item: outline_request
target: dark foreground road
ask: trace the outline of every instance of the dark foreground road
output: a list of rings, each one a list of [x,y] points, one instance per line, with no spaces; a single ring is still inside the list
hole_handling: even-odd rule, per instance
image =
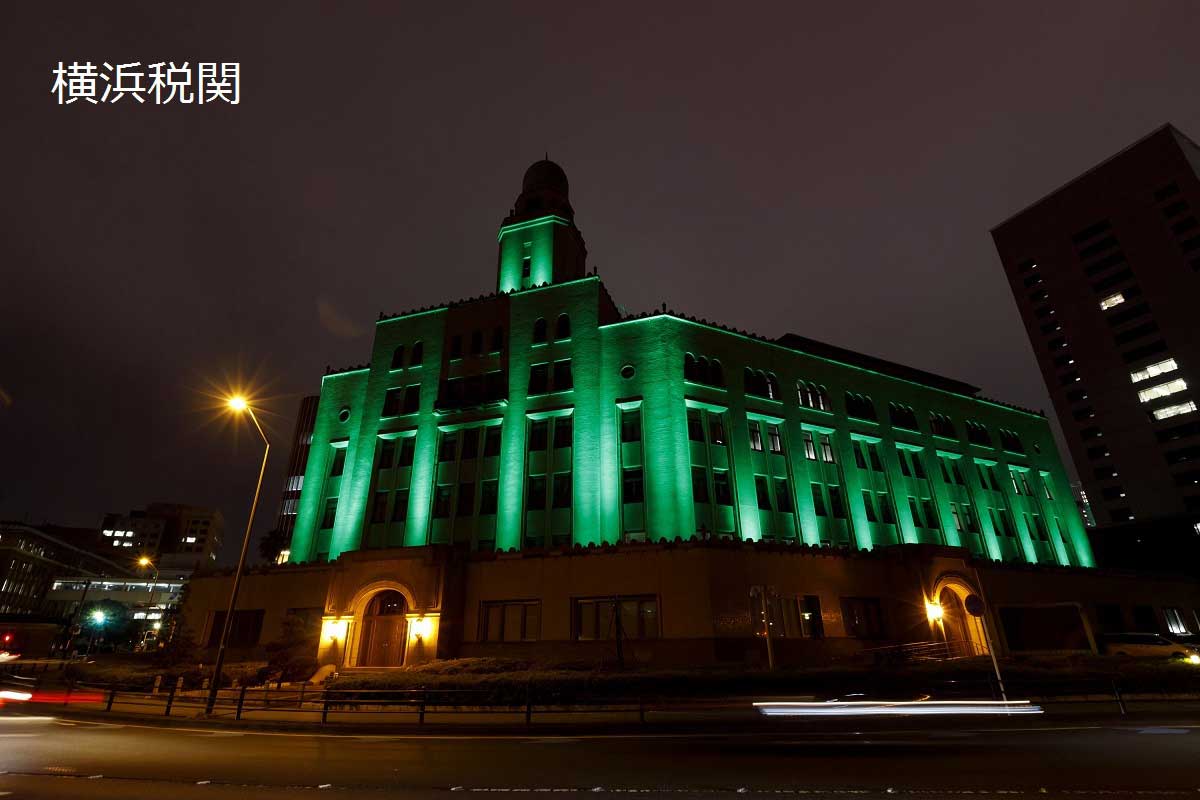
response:
[[[713,796],[832,797],[1119,796],[1200,797],[1200,723],[1067,722],[1055,727],[1028,727],[1019,720],[959,722],[948,728],[945,720],[892,723],[879,730],[821,730],[805,725],[770,726],[753,733],[650,734],[579,736],[483,736],[317,735],[152,727],[5,716],[0,721],[0,796],[14,798],[191,798],[416,797],[444,798],[542,794],[602,798],[634,794],[645,797]]]

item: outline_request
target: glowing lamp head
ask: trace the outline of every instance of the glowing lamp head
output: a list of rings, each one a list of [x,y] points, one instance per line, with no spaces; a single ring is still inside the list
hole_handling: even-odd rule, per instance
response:
[[[411,633],[414,638],[419,639],[427,639],[433,632],[433,620],[429,617],[420,617],[411,621]]]
[[[154,622],[152,626],[152,627],[155,631],[160,630],[162,626],[161,622]]]
[[[104,611],[100,610],[94,610],[91,615],[91,620],[98,625],[103,625],[106,621],[107,617]]]
[[[147,567],[152,564],[151,559],[145,556],[143,556],[138,559],[138,565],[142,567]]]
[[[933,602],[926,602],[925,607],[928,620],[932,623],[942,621],[944,617],[944,609],[939,603]]]
[[[236,412],[241,412],[246,410],[248,404],[245,398],[239,395],[228,398],[227,404],[229,408]]]
[[[1187,657],[1187,661],[1191,664],[1196,665],[1200,665],[1200,654],[1193,653]]]

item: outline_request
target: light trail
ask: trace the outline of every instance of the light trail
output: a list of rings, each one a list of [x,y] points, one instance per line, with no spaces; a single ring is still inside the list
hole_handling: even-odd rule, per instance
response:
[[[915,701],[836,701],[814,702],[763,701],[752,704],[764,716],[887,716],[991,715],[1042,714],[1044,709],[1027,701],[1001,701],[969,700],[947,701],[919,700]]]

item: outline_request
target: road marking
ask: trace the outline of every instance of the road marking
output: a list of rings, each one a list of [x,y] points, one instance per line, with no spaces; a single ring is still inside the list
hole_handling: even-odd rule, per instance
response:
[[[0,738],[35,738],[43,735],[44,734],[28,733],[0,733]]]
[[[1182,727],[1148,727],[1137,730],[1138,734],[1186,734],[1191,733],[1189,729]]]

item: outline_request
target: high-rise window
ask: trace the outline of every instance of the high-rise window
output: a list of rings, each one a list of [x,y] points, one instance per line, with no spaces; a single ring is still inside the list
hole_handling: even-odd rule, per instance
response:
[[[433,513],[433,518],[448,518],[450,514],[453,486],[448,484],[436,486],[434,498]]]
[[[818,516],[826,516],[826,511],[822,489],[820,484],[812,483],[811,488],[815,514]]]
[[[377,471],[382,470],[391,469],[394,462],[397,447],[394,439],[381,440],[378,461],[376,467]]]
[[[549,363],[542,363],[530,365],[529,395],[538,395],[547,393],[548,389],[549,375]]]
[[[526,508],[531,511],[536,510],[544,510],[546,506],[547,479],[545,475],[533,475],[528,478]]]
[[[692,467],[692,482],[693,500],[697,503],[709,503],[709,494],[707,478],[707,471],[702,467]]]
[[[408,489],[398,489],[395,494],[395,500],[393,505],[391,518],[393,522],[404,522],[407,517],[410,493]]]
[[[713,475],[713,485],[715,502],[719,505],[729,506],[732,505],[732,495],[728,472],[723,470],[714,470]]]
[[[864,490],[862,494],[865,515],[868,521],[873,523],[878,521],[873,500],[872,493]]]
[[[415,436],[408,436],[401,439],[398,467],[411,467],[414,461],[415,447]]]
[[[347,447],[335,447],[329,475],[332,477],[342,476],[345,466]]]
[[[820,434],[821,460],[828,463],[835,463],[835,458],[832,446],[830,434]]]
[[[846,511],[840,487],[836,486],[828,486],[830,505],[833,515],[838,518],[846,518]]]
[[[480,514],[485,515],[495,514],[497,510],[498,494],[498,480],[494,479],[488,479],[481,482],[481,491]]]
[[[1168,396],[1187,389],[1187,384],[1185,380],[1181,378],[1178,378],[1144,389],[1138,391],[1138,398],[1141,403],[1146,403],[1159,398]]]
[[[1197,404],[1193,401],[1186,402],[1168,406],[1156,410],[1152,413],[1156,420],[1160,420],[1192,412],[1197,411]]]
[[[774,481],[776,506],[779,512],[784,513],[793,513],[794,509],[789,482],[783,478],[775,478]]]
[[[569,508],[572,506],[572,482],[571,473],[566,472],[562,473],[558,473],[553,476],[552,493],[552,508],[558,509]]]
[[[1134,371],[1130,373],[1131,382],[1137,383],[1178,369],[1178,365],[1174,358],[1169,358],[1149,365],[1142,369]]]
[[[439,462],[452,462],[456,460],[457,454],[457,447],[458,433],[453,431],[443,433],[439,449],[439,454],[438,458]]]
[[[458,487],[456,515],[460,517],[468,516],[472,516],[474,511],[475,484],[470,482],[461,482]]]
[[[480,432],[478,428],[470,428],[462,430],[462,445],[461,460],[472,460],[476,458],[478,453],[478,445]]]
[[[688,409],[687,414],[687,422],[688,436],[689,440],[702,443],[705,441],[702,417],[701,412],[696,409]]]
[[[553,376],[554,392],[560,392],[567,391],[573,389],[573,378],[570,359],[561,360],[555,361],[553,365]]]
[[[805,454],[806,458],[810,460],[816,460],[817,458],[813,433],[810,431],[803,431],[803,439]]]

